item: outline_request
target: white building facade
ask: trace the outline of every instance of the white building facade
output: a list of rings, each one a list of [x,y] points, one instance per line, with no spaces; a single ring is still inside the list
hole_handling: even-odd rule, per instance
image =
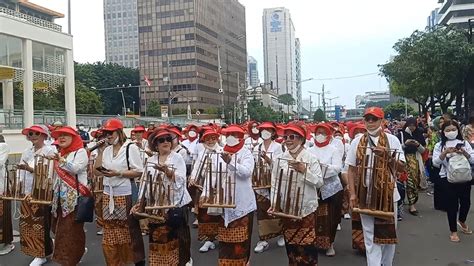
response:
[[[123,0],[119,1],[115,0],[104,0],[104,23],[105,43],[106,63],[115,63],[125,67],[138,68],[139,64],[139,46],[137,5],[137,0]]]
[[[474,19],[474,0],[437,0],[443,5],[439,9],[439,25],[450,25],[454,24],[462,28],[469,28],[469,19]]]
[[[273,86],[278,95],[291,94],[296,102],[298,98],[297,84],[296,51],[295,28],[292,21],[289,10],[283,7],[264,9],[263,14],[263,39],[264,61],[265,83],[273,82]],[[290,107],[293,113],[298,113],[298,105],[296,104]]]
[[[0,81],[2,85],[3,104],[0,116],[0,125],[5,128],[18,128],[32,126],[35,122],[35,114],[33,96],[35,91],[40,90],[46,93],[50,90],[64,90],[65,112],[65,120],[68,125],[76,126],[75,87],[74,82],[73,37],[63,32],[61,26],[54,23],[54,19],[64,17],[59,13],[26,1],[2,1],[0,5]],[[14,107],[14,87],[23,94],[23,110]],[[11,123],[12,119],[17,122]]]

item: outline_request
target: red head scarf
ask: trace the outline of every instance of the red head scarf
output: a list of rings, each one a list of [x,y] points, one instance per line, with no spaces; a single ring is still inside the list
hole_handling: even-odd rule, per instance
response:
[[[326,131],[326,137],[327,137],[325,142],[320,143],[316,141],[314,142],[317,147],[324,147],[326,146],[330,143],[332,134],[331,133],[331,126],[327,124],[321,123],[317,125],[316,126],[314,131],[316,134],[317,129],[322,128]]]
[[[68,126],[63,127],[59,128],[51,133],[51,136],[56,139],[62,134],[64,133],[69,135],[72,136],[72,140],[71,144],[67,147],[63,148],[60,149],[60,156],[64,156],[72,152],[74,152],[84,147],[83,141],[76,131],[72,128]]]

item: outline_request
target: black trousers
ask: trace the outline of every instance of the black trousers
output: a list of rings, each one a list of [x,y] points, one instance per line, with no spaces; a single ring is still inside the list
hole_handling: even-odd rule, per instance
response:
[[[457,221],[464,222],[466,221],[468,213],[470,209],[471,201],[470,203],[471,187],[471,182],[454,184],[447,181],[447,178],[442,178],[444,185],[444,190],[446,197],[446,207],[449,226],[451,232],[457,232]]]

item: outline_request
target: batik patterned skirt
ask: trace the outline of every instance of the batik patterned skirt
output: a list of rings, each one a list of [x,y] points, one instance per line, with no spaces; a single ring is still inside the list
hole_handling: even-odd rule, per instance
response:
[[[103,194],[103,217],[104,221],[102,246],[105,259],[107,265],[119,265],[135,263],[145,260],[144,245],[140,229],[139,222],[130,215],[130,211],[132,203],[131,195],[123,196],[117,196],[113,197],[115,206],[112,215],[109,211],[109,202],[110,196],[106,194]]]
[[[316,244],[318,248],[326,250],[330,248],[331,244],[334,243],[338,225],[341,221],[341,211],[342,207],[343,191],[339,191],[339,192],[328,198],[324,200],[319,200],[317,211],[316,228]]]
[[[408,174],[407,184],[406,189],[408,204],[411,205],[416,204],[418,200],[418,194],[420,183],[420,169],[418,161],[416,157],[416,154],[408,154],[404,157],[406,157],[406,167]]]
[[[154,266],[184,266],[190,259],[190,245],[191,239],[189,225],[188,227],[187,210],[186,212],[185,219],[179,227],[173,228],[164,223],[157,223],[150,219],[149,228],[149,265]]]
[[[283,228],[283,234],[285,239],[287,256],[288,256],[290,266],[313,265],[317,265],[318,259],[318,252],[315,241],[316,241],[316,232],[315,228],[316,218],[316,211],[299,220],[282,218]]]
[[[51,206],[32,204],[23,201],[21,204],[19,228],[20,230],[20,240],[22,253],[32,257],[39,257],[43,258],[50,255],[52,252],[53,243],[50,236],[51,216]]]
[[[257,193],[255,193],[257,205],[257,213],[258,227],[259,237],[261,241],[265,241],[276,237],[282,235],[282,227],[280,218],[278,218],[271,216],[267,212],[271,205],[270,199]]]
[[[52,219],[52,228],[55,235],[55,243],[52,260],[63,266],[73,266],[78,265],[84,253],[86,240],[84,230],[84,223],[77,223],[75,220],[76,212],[69,213],[66,217],[62,217],[61,208],[58,204],[56,216],[57,217]]]
[[[12,224],[11,205],[11,201],[1,200],[0,201],[0,244],[11,244],[13,240],[13,229]]]
[[[363,231],[360,215],[359,213],[352,212],[351,216],[352,222],[351,220],[352,230],[352,248],[357,250],[360,252],[365,254],[365,247]]]
[[[198,240],[201,241],[213,241],[216,239],[218,231],[219,224],[222,220],[221,216],[211,215],[207,214],[208,209],[206,208],[198,208],[197,218],[198,220]]]
[[[103,226],[103,211],[102,202],[103,192],[94,192],[94,196],[95,200],[94,202],[95,206],[94,207],[96,219],[96,223],[98,228],[102,228]]]
[[[232,222],[225,227],[222,217],[218,229],[219,253],[218,266],[245,266],[248,262],[250,258],[251,248],[251,241],[253,222],[253,211],[245,216]]]

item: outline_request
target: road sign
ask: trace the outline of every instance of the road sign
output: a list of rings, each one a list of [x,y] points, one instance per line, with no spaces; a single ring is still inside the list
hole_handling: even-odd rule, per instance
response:
[[[15,69],[11,68],[4,67],[0,67],[0,80],[5,79],[13,79],[15,75]]]
[[[168,118],[168,106],[161,106],[161,117],[164,118]]]
[[[196,115],[200,116],[199,115],[201,114],[199,110],[197,110],[196,113]]]

